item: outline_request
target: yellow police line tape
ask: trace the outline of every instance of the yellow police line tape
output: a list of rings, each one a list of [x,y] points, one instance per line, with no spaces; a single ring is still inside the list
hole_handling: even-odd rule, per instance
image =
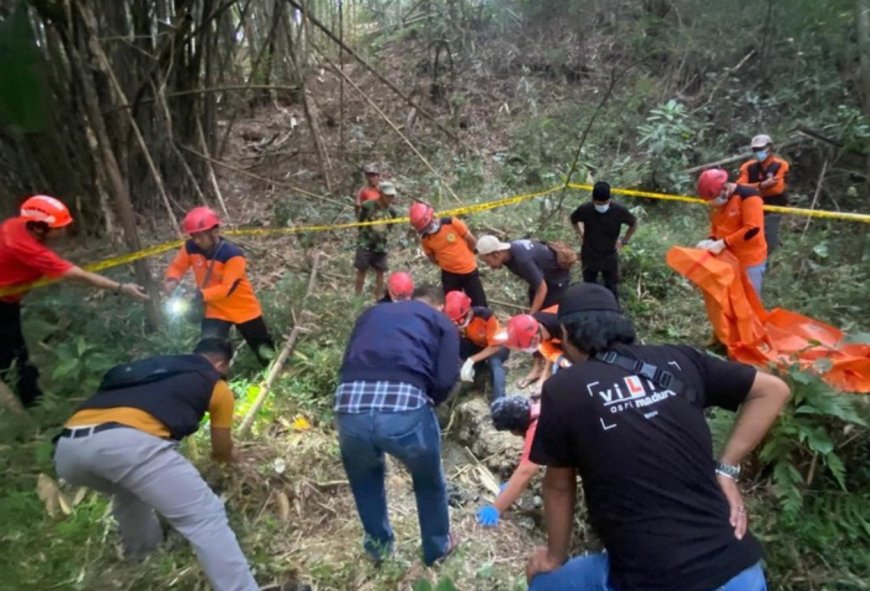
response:
[[[254,228],[227,230],[222,233],[228,236],[254,236],[287,235],[331,231],[377,225],[407,223],[409,217],[402,217],[389,220],[319,225],[298,226],[282,228]],[[516,204],[548,195],[567,189],[591,191],[593,186],[589,184],[570,183],[535,192],[517,195],[476,204],[467,205],[439,212],[440,215],[448,216],[469,215]],[[161,254],[180,247],[183,241],[169,241],[130,253],[109,258],[82,266],[87,271],[98,272]],[[870,215],[857,213],[837,212],[765,205],[764,210],[788,214],[865,223],[870,223]],[[705,204],[703,200],[687,196],[618,188],[612,188],[611,192],[618,195],[699,204]],[[42,279],[29,284],[5,288],[0,288],[0,296],[17,294],[48,285],[57,281],[48,279]]]

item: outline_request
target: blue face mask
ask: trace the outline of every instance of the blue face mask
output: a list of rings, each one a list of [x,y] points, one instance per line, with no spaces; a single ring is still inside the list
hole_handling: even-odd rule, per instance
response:
[[[610,205],[609,202],[608,203],[602,204],[601,205],[597,204],[593,204],[595,209],[598,213],[606,213],[608,210]]]
[[[759,151],[755,151],[755,156],[759,162],[763,161],[768,157],[769,153],[769,151],[765,150],[761,150]]]

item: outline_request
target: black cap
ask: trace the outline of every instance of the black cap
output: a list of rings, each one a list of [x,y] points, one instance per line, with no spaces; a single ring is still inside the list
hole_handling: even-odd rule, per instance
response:
[[[583,282],[572,285],[565,291],[560,300],[558,315],[559,321],[563,323],[571,321],[576,314],[591,312],[612,312],[621,313],[619,306],[613,294],[609,289],[597,284]]]
[[[595,183],[593,187],[592,194],[592,201],[608,201],[611,197],[610,193],[611,189],[609,183],[602,181],[600,181]]]

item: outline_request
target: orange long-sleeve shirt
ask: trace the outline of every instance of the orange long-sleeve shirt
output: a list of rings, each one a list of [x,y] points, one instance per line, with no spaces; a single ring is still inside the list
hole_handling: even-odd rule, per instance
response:
[[[229,241],[222,239],[221,245],[212,254],[205,254],[191,239],[186,242],[167,269],[166,278],[180,281],[189,268],[193,268],[196,283],[202,294],[205,305],[205,317],[224,320],[237,324],[249,321],[262,315],[261,306],[246,275],[246,259],[240,247]],[[203,285],[210,264],[214,265],[207,285]]]
[[[713,238],[724,240],[725,244],[745,267],[762,264],[767,258],[767,245],[764,234],[764,222],[763,201],[757,189],[739,184],[727,203],[713,212],[711,216],[711,234]]]

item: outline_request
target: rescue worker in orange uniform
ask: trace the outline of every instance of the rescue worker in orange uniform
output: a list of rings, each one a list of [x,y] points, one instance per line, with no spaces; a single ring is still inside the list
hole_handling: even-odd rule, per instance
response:
[[[787,176],[791,167],[788,162],[773,153],[773,143],[770,136],[762,134],[752,138],[750,146],[754,158],[742,164],[738,178],[736,182],[742,185],[748,185],[758,189],[765,205],[787,206]],[[783,214],[765,211],[764,216],[764,230],[768,257],[778,245],[779,226]]]
[[[509,318],[506,329],[497,340],[504,343],[510,350],[519,350],[534,354],[533,359],[533,367],[525,377],[517,381],[516,387],[522,389],[530,385],[533,396],[539,394],[545,381],[560,369],[571,366],[564,356],[561,344],[561,329],[557,318],[558,306],[552,306],[534,314],[521,314]]]
[[[475,366],[486,361],[491,375],[493,401],[505,397],[506,379],[504,364],[509,355],[508,349],[496,341],[500,328],[499,322],[493,312],[485,307],[472,305],[471,297],[461,291],[449,291],[445,298],[444,313],[458,326],[460,333],[460,357],[464,362],[460,371],[460,380],[473,383],[475,372]]]
[[[204,316],[201,323],[202,338],[213,338],[226,339],[231,327],[235,326],[257,357],[261,364],[266,365],[274,350],[274,344],[263,319],[261,306],[246,275],[246,259],[242,250],[238,245],[220,236],[220,219],[214,211],[207,207],[196,207],[188,212],[182,223],[183,230],[190,236],[167,269],[163,288],[170,295],[178,286],[185,273],[192,267],[197,288],[195,299],[200,299],[204,307]]]
[[[356,217],[359,218],[363,203],[380,198],[379,184],[381,181],[380,171],[376,164],[367,164],[363,166],[363,170],[366,180],[366,184],[358,192],[356,196],[354,205]]]
[[[760,299],[767,257],[767,247],[764,230],[763,202],[759,191],[755,187],[728,182],[728,173],[721,169],[709,169],[700,175],[697,185],[697,194],[711,205],[711,229],[709,238],[698,243],[697,248],[701,248],[717,254],[728,248],[740,262]]]
[[[62,237],[73,220],[68,208],[56,198],[37,194],[26,199],[20,208],[20,215],[3,221],[0,225],[0,291],[10,291],[0,296],[0,378],[7,382],[11,379],[10,370],[14,371],[16,382],[12,388],[17,394],[23,405],[28,407],[36,404],[42,395],[38,382],[39,372],[31,363],[23,333],[21,318],[21,302],[27,290],[21,288],[39,279],[74,280],[140,300],[149,299],[141,287],[131,283],[121,283],[84,270],[59,256],[46,245]]]
[[[473,306],[487,307],[487,301],[480,277],[475,254],[477,241],[464,222],[455,217],[443,217],[435,220],[433,207],[425,203],[415,202],[410,208],[409,214],[411,226],[418,232],[424,252],[431,262],[439,266],[441,273],[442,288],[446,296],[450,291],[463,290],[471,299]]]

